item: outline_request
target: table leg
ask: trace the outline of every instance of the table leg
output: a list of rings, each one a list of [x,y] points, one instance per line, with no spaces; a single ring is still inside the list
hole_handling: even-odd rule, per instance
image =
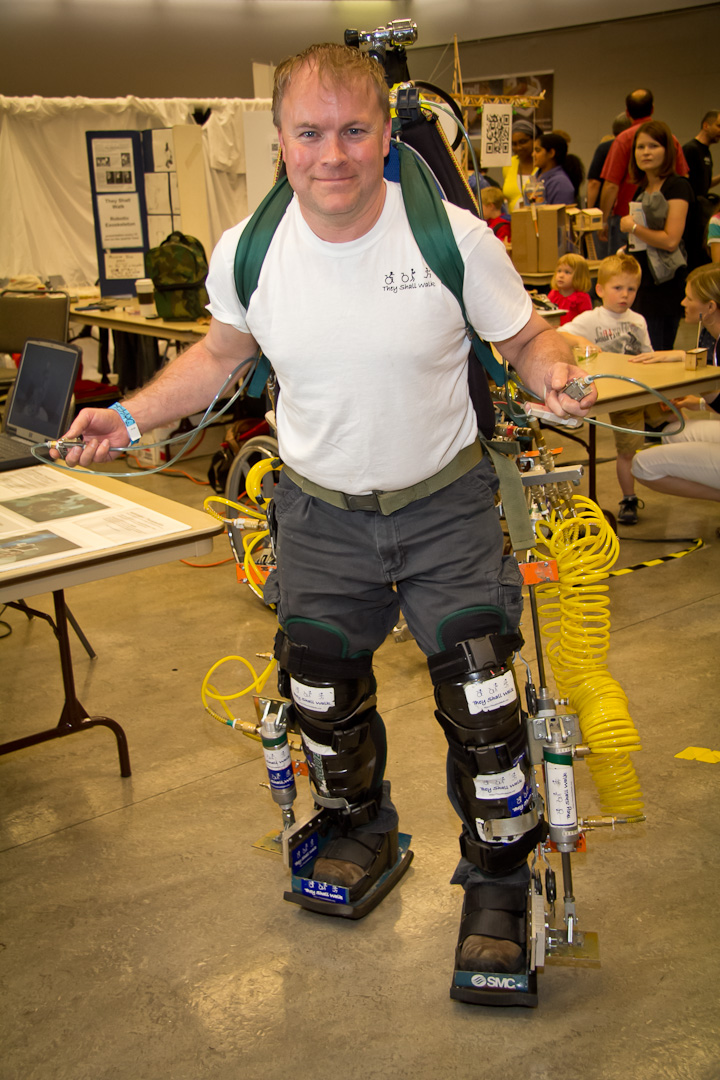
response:
[[[65,699],[64,706],[57,727],[22,738],[0,744],[0,754],[6,754],[16,750],[97,726],[106,726],[114,733],[117,743],[121,775],[128,778],[131,774],[127,739],[121,726],[113,719],[103,716],[89,717],[77,698],[75,688],[71,654],[69,641],[67,612],[63,589],[53,592],[56,635],[58,641]]]
[[[33,617],[43,618],[52,628],[57,638],[57,633],[56,628],[51,616],[46,613],[31,607],[23,599],[15,601],[8,601],[7,606],[23,612],[30,621]],[[90,659],[96,659],[96,653],[70,609],[66,603],[65,608],[68,620],[85,649]]]
[[[588,438],[588,444],[589,497],[591,501],[597,502],[596,493],[596,428],[595,424],[588,424],[589,429]]]

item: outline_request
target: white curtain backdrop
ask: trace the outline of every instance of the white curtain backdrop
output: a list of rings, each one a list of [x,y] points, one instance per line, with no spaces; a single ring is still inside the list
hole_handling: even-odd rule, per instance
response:
[[[209,216],[213,245],[223,231],[247,215],[243,114],[249,110],[270,109],[267,99],[147,99],[128,97],[111,99],[19,97],[0,97],[0,280],[33,274],[44,280],[58,274],[72,290],[96,283],[98,272],[85,132],[89,130],[123,131],[170,127],[193,122],[195,108],[213,110],[202,131]]]

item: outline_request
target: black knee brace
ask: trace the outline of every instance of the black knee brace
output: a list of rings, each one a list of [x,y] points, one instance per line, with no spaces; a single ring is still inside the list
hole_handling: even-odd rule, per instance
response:
[[[527,737],[513,672],[508,660],[523,641],[519,634],[490,633],[485,636],[463,640],[428,659],[437,705],[436,715],[445,733],[449,747],[448,770],[449,786],[463,819],[463,830],[460,841],[462,855],[487,874],[505,874],[521,865],[542,835],[544,826],[536,807],[534,778],[527,751]]]
[[[315,644],[332,645],[334,639],[332,629],[313,626],[309,631],[304,627],[292,632],[310,639],[310,645],[292,640],[280,629],[275,641],[275,656],[278,661],[280,693],[293,701],[293,709],[303,740],[314,797],[317,804],[337,813],[341,825],[348,829],[367,824],[377,817],[382,795],[382,783],[386,759],[386,740],[383,722],[376,710],[375,684],[371,655],[349,658],[318,650]]]

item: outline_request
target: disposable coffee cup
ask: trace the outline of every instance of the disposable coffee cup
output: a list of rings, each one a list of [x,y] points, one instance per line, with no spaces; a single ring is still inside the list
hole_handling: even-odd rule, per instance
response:
[[[154,287],[151,279],[136,279],[135,288],[140,310],[140,314],[144,317],[155,316],[156,312],[154,297]]]

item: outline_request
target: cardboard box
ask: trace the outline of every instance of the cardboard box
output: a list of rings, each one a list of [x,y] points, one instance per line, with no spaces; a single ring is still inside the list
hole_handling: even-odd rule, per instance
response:
[[[551,272],[555,270],[559,257],[567,251],[565,205],[540,205],[538,209],[539,241],[538,248],[538,272]]]
[[[565,205],[546,205],[542,204],[534,207],[522,208],[511,212],[512,244],[512,260],[519,273],[526,274],[551,272],[555,269],[559,256],[567,251]]]
[[[537,261],[538,257],[538,239],[532,207],[523,208],[511,211],[512,261],[519,273],[537,273],[538,269]]]

